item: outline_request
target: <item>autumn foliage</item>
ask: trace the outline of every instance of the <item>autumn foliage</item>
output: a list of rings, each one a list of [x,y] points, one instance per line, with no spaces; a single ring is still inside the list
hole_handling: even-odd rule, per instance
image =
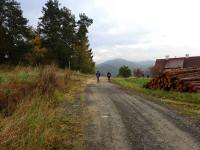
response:
[[[31,52],[26,54],[26,58],[30,64],[35,65],[45,64],[47,61],[46,62],[48,51],[48,49],[42,46],[42,44],[41,39],[39,34],[36,34],[32,41],[32,47],[33,47]]]
[[[142,69],[138,68],[136,69],[134,69],[133,72],[134,76],[137,77],[144,77],[144,71]]]

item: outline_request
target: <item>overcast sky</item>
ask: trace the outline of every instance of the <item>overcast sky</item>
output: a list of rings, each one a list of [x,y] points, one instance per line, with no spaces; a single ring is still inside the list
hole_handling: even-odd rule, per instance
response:
[[[174,57],[185,56],[185,54],[190,54],[190,56],[196,55],[200,55],[200,0],[60,0],[60,3],[70,9],[78,18],[78,14],[83,12],[94,20],[94,24],[90,28],[89,38],[94,54],[95,61],[98,63],[115,58],[122,58],[134,61],[149,60],[153,60],[157,58],[163,58],[167,55]],[[41,15],[42,6],[44,6],[46,0],[35,0],[31,1],[27,0],[18,0],[21,4],[24,14],[29,20],[30,25],[36,26],[38,19]]]

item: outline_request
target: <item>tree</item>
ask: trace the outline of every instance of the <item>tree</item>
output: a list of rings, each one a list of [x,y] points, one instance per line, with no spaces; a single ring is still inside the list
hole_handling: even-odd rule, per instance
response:
[[[59,7],[59,4],[57,0],[49,0],[45,5],[42,10],[43,15],[40,19],[39,17],[40,22],[38,24],[38,31],[41,36],[44,46],[48,48],[49,51],[48,56],[53,62],[59,63],[59,58],[62,48],[61,48],[64,43],[62,43],[61,36],[62,32],[61,31],[61,15]]]
[[[89,45],[89,41],[87,36],[88,32],[88,28],[93,22],[93,20],[89,18],[84,14],[80,14],[80,18],[76,23],[75,15],[73,15],[69,9],[65,7],[61,8],[58,0],[48,0],[42,10],[43,15],[40,19],[37,29],[37,35],[35,35],[36,32],[27,25],[28,21],[27,19],[23,17],[21,8],[19,3],[14,0],[0,0],[0,5],[0,63],[4,63],[8,61],[10,63],[15,64],[29,60],[32,59],[33,63],[39,64],[43,62],[45,55],[45,60],[48,60],[48,63],[55,63],[62,67],[68,66],[70,61],[72,69],[76,69],[85,72],[89,73],[94,72],[95,64],[93,60],[92,50]]]
[[[74,64],[75,52],[76,36],[76,24],[75,17],[68,8],[64,7],[61,10],[61,15],[62,13],[61,21],[62,25],[61,27],[62,35],[62,39],[65,44],[65,48],[64,48],[66,52],[66,56],[63,61],[62,64],[68,65],[70,64],[66,64],[70,62],[71,62],[71,68],[74,69]],[[67,60],[67,63],[66,62]]]
[[[93,20],[89,18],[84,14],[80,14],[80,21],[79,19],[78,24],[77,41],[75,50],[76,56],[76,64],[75,68],[78,70],[81,70],[82,72],[93,73],[95,70],[95,63],[93,62],[93,58],[92,49],[90,49],[90,47],[88,37],[87,35],[88,31],[88,27],[92,25],[93,21]]]
[[[41,38],[40,40],[40,36],[38,33],[32,41],[33,46],[33,50],[31,56],[32,54],[32,63],[36,65],[43,64],[44,64],[45,59],[45,55],[46,56],[48,51],[47,48],[43,47],[42,48]]]
[[[1,0],[0,3],[0,36],[1,34],[0,39],[0,63],[3,63],[5,60],[5,58],[4,58],[6,54],[6,48],[8,44],[6,33],[6,27],[4,26],[5,18],[6,17],[5,14],[5,0]]]
[[[80,70],[80,71],[89,73],[90,72],[94,72],[95,65],[93,61],[92,51],[89,47],[89,41],[87,35],[88,31],[88,27],[93,23],[93,20],[89,18],[84,14],[80,14],[80,20],[76,23],[75,17],[67,7],[60,8],[60,3],[56,0],[49,0],[45,5],[42,12],[43,14],[38,25],[38,32],[40,33],[43,45],[48,48],[48,55],[49,59],[59,64],[60,67],[65,67],[70,62],[72,69]]]
[[[130,77],[131,75],[131,71],[128,66],[123,65],[125,66],[120,67],[118,76],[125,77]]]
[[[20,9],[20,4],[14,0],[1,0],[0,5],[0,31],[1,35],[0,42],[0,57],[1,63],[5,63],[5,55],[9,56],[9,62],[16,64],[23,60],[25,53],[27,53],[30,49],[31,45],[30,41],[31,37],[29,33],[30,29],[27,24],[28,20],[27,19],[23,17],[21,7]]]
[[[133,73],[135,77],[144,77],[144,71],[139,68],[137,68],[133,70]]]
[[[50,0],[45,4],[45,8],[44,6],[42,11],[43,15],[40,19],[40,21],[38,25],[38,31],[41,35],[42,40],[45,47],[47,47],[49,51],[48,54],[49,59],[59,64],[60,67],[65,67],[69,61],[73,61],[71,59],[73,58],[74,54],[74,50],[76,42],[76,24],[75,17],[71,12],[70,10],[65,7],[61,8],[59,8],[60,4],[57,0]]]

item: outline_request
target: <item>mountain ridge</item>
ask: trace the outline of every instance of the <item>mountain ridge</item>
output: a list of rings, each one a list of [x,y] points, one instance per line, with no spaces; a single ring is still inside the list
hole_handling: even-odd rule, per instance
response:
[[[132,70],[136,68],[140,68],[145,71],[147,71],[149,67],[153,66],[155,62],[156,61],[151,60],[143,61],[132,61],[124,59],[118,58],[116,59],[114,59],[106,61],[100,64],[97,64],[96,66],[96,70],[100,71],[102,75],[106,75],[108,73],[106,72],[111,72],[112,75],[115,76],[118,74],[118,71],[121,66],[125,65],[127,66]]]

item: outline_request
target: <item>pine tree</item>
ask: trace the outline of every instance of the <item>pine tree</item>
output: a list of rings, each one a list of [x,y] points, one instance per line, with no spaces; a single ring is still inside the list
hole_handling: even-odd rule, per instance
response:
[[[126,78],[131,76],[131,71],[128,66],[123,65],[125,66],[120,67],[119,71],[118,76],[123,77],[125,77]]]
[[[7,43],[6,33],[6,29],[4,24],[5,20],[5,0],[1,0],[0,3],[0,36],[1,34],[0,39],[0,63],[3,63],[4,60],[5,62],[4,57],[6,55],[6,51],[4,50],[6,50],[6,46],[8,42]]]
[[[77,69],[82,71],[83,72],[91,73],[94,72],[94,65],[95,65],[92,59],[93,58],[92,53],[92,49],[88,48],[90,47],[88,38],[87,34],[88,32],[88,28],[93,22],[93,20],[89,18],[84,14],[80,14],[80,20],[78,22],[78,28],[77,37],[76,54],[76,67]]]
[[[40,34],[44,44],[48,49],[49,51],[48,55],[50,59],[51,59],[54,61],[58,61],[59,53],[60,49],[59,48],[61,36],[60,35],[62,34],[60,28],[61,24],[60,19],[61,21],[60,13],[59,4],[57,0],[49,0],[45,5],[45,6],[42,11],[43,15],[40,19],[40,21],[38,25],[38,30]]]
[[[71,67],[74,68],[73,62],[74,62],[75,55],[74,51],[76,39],[76,24],[75,17],[71,12],[70,10],[65,7],[64,6],[61,10],[61,21],[62,25],[61,27],[62,35],[62,39],[65,44],[64,51],[65,49],[66,55],[64,58],[64,61],[61,63],[63,63],[68,66],[69,66],[69,62],[71,62]]]
[[[70,10],[65,7],[60,9],[59,7],[60,3],[56,0],[49,0],[45,5],[42,12],[43,12],[43,16],[40,18],[40,22],[38,26],[38,30],[41,35],[44,45],[48,48],[49,52],[49,57],[54,61],[59,64],[60,67],[65,67],[70,60],[72,55],[74,55],[73,50],[75,38],[75,31],[76,27],[75,16],[73,15],[72,14]]]
[[[14,0],[1,0],[0,5],[0,9],[1,13],[0,14],[0,31],[1,35],[0,42],[0,56],[3,63],[5,61],[4,56],[7,55],[9,56],[9,61],[12,63],[18,63],[19,61],[23,61],[24,55],[26,52],[30,50],[30,40],[31,38],[29,32],[30,29],[27,24],[28,20],[27,19],[23,17],[22,11],[20,7],[20,4]]]

